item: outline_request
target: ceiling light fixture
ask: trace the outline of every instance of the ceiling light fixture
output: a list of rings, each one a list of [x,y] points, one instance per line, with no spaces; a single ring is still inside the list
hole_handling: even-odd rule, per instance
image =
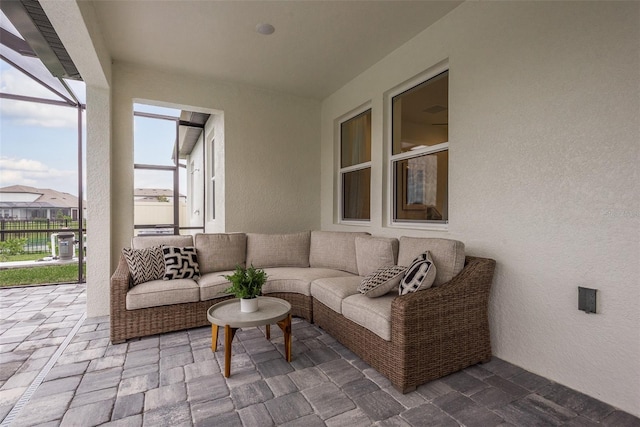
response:
[[[257,25],[256,26],[256,32],[263,35],[270,35],[274,33],[276,28],[272,25],[267,23],[262,23]]]

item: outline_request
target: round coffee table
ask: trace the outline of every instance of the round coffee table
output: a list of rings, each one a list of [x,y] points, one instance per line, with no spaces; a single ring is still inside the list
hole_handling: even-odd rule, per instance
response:
[[[285,357],[287,361],[291,362],[291,303],[279,298],[269,297],[258,297],[258,311],[250,313],[240,312],[240,299],[226,300],[210,307],[207,312],[208,319],[212,324],[212,343],[211,347],[213,352],[217,351],[218,328],[223,326],[225,331],[224,345],[225,349],[225,377],[230,377],[230,368],[232,341],[238,329],[249,327],[266,326],[266,338],[270,340],[270,324],[275,323],[280,327],[284,335]]]

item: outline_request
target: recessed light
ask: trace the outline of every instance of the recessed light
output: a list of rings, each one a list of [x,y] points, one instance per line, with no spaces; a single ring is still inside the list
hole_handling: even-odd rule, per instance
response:
[[[276,28],[272,25],[267,23],[262,23],[257,25],[256,26],[256,32],[257,32],[263,35],[270,35],[274,33]]]

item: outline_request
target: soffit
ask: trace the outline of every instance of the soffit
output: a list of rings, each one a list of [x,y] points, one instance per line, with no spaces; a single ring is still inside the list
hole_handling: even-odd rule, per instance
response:
[[[96,16],[108,50],[114,60],[214,79],[241,83],[287,93],[321,99],[329,95],[458,6],[460,1],[176,1],[149,2],[93,0]],[[268,37],[255,32],[255,25],[266,22],[275,26],[276,32]]]

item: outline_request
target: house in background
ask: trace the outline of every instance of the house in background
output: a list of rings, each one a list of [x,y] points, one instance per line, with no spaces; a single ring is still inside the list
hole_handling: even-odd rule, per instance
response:
[[[78,220],[78,212],[79,206],[77,197],[71,194],[57,191],[52,189],[42,189],[21,185],[13,185],[0,188],[0,217],[3,219],[22,220],[45,219],[61,219],[67,216],[73,220]],[[86,213],[86,204],[83,205]]]
[[[494,355],[640,417],[640,310],[640,241],[640,184],[638,178],[640,127],[640,2],[455,2],[121,2],[73,0],[40,4],[87,85],[87,191],[93,252],[88,261],[87,315],[109,315],[109,280],[124,246],[128,246],[134,231],[134,104],[138,102],[212,114],[204,129],[202,144],[204,227],[207,232],[281,232],[306,230],[367,231],[374,235],[454,238],[465,242],[467,254],[496,258],[497,268],[490,299],[490,322]],[[394,190],[395,166],[414,156],[414,152],[393,153],[393,99],[442,72],[448,72],[447,122],[433,122],[433,127],[447,125],[447,188],[446,223],[432,225],[396,220]],[[340,125],[368,110],[371,116],[370,158],[355,165],[341,165]],[[344,219],[342,176],[361,171],[368,176],[370,205],[366,220]],[[578,286],[598,288],[598,313],[589,315],[577,310]],[[411,212],[426,208],[428,199],[423,192],[404,203]],[[276,31],[268,37],[255,32],[256,24],[271,21]],[[427,104],[419,111],[431,114],[437,105]]]

